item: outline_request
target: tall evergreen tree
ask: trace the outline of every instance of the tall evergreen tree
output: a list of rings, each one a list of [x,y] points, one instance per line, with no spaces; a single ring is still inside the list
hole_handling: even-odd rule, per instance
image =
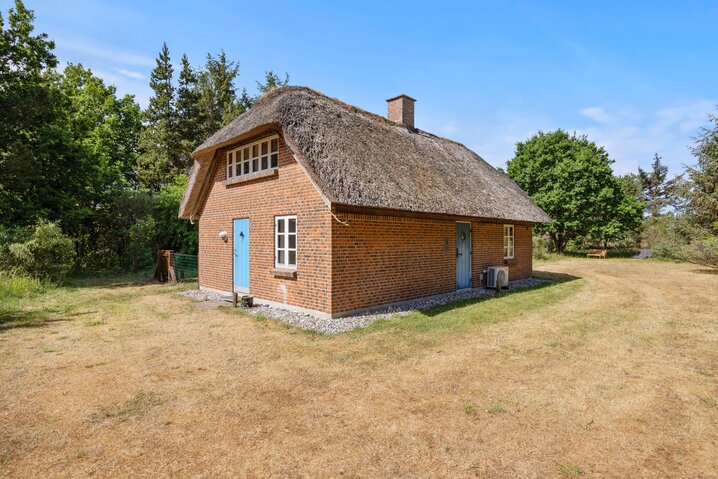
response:
[[[257,86],[260,96],[264,94],[268,93],[277,88],[282,87],[288,85],[289,81],[289,76],[286,72],[283,80],[271,70],[265,72],[265,77],[264,82],[257,81]]]
[[[182,166],[185,170],[191,166],[191,153],[210,132],[205,131],[206,123],[206,114],[202,107],[202,97],[199,89],[197,72],[192,68],[185,53],[182,58],[182,68],[180,72],[176,106],[177,122],[176,132],[179,138],[181,151],[184,161]]]
[[[638,175],[641,185],[642,200],[646,203],[646,213],[651,217],[656,217],[660,215],[662,210],[671,204],[674,196],[672,182],[667,180],[668,167],[661,163],[661,157],[656,153],[653,160],[650,171],[646,171],[639,167],[638,170]]]
[[[150,85],[154,93],[144,114],[146,125],[139,142],[140,155],[138,159],[138,179],[140,185],[154,191],[159,190],[163,185],[170,184],[175,176],[182,168],[180,144],[176,129],[175,92],[172,82],[173,76],[173,69],[167,44],[165,42],[156,61],[156,66],[151,74]]]
[[[263,82],[257,81],[258,96],[250,96],[245,87],[243,90],[238,102],[245,110],[249,110],[261,96],[268,93],[277,88],[288,85],[289,81],[289,76],[286,72],[283,80],[271,70],[265,72],[265,78]]]
[[[718,233],[718,116],[709,115],[710,126],[702,129],[692,152],[699,162],[696,166],[688,169],[688,174],[690,178],[690,188],[687,194],[690,204],[690,210],[700,225],[713,231],[714,234]]]
[[[246,110],[238,101],[235,88],[235,82],[239,74],[239,66],[237,62],[228,61],[225,52],[221,51],[217,58],[208,53],[204,70],[199,74],[199,89],[201,93],[201,99],[202,107],[207,115],[205,132],[212,133]]]

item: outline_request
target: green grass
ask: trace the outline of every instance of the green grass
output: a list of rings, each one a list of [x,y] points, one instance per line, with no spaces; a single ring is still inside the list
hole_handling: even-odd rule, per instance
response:
[[[454,302],[427,310],[376,322],[366,327],[347,333],[354,336],[359,336],[389,331],[413,333],[431,333],[464,330],[500,322],[508,318],[517,317],[526,312],[556,303],[573,295],[583,286],[583,281],[572,281],[578,279],[565,275],[538,272],[537,277],[551,281],[533,288],[510,291],[498,295]]]
[[[584,475],[584,471],[578,466],[571,464],[566,463],[566,464],[557,464],[557,470],[562,477],[574,479],[582,477]]]
[[[506,413],[507,411],[503,406],[499,405],[493,405],[486,411],[490,414],[499,414]]]
[[[0,330],[18,326],[31,326],[44,323],[46,315],[39,311],[28,310],[28,306],[42,295],[54,289],[53,285],[18,272],[12,272],[0,271]]]

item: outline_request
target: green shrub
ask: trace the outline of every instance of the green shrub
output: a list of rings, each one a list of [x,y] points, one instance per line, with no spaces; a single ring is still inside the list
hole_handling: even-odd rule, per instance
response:
[[[663,241],[655,244],[652,250],[652,257],[660,259],[675,260],[678,256],[678,250],[676,246],[671,242],[667,241]]]
[[[549,242],[545,237],[541,236],[533,236],[532,241],[533,251],[533,255],[534,259],[538,260],[542,260],[547,258],[548,254],[548,250]]]
[[[33,228],[29,239],[23,242],[17,242],[9,245],[6,262],[11,268],[16,269],[37,278],[47,278],[55,280],[62,278],[74,266],[75,250],[72,239],[64,235],[57,224],[45,221],[40,221]]]
[[[681,259],[689,262],[714,268],[718,268],[718,237],[712,236],[702,239],[696,240],[685,246],[680,253]]]

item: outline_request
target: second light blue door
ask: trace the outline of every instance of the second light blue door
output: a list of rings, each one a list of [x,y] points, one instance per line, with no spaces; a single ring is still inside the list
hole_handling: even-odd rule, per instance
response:
[[[249,259],[250,227],[248,219],[236,219],[234,222],[234,232],[233,236],[234,240],[234,291],[249,292]]]
[[[471,285],[471,231],[470,224],[466,223],[456,223],[456,288],[459,289],[469,288]]]

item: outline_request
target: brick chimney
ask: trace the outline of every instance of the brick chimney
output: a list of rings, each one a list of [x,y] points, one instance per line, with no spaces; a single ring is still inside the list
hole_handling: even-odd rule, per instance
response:
[[[389,120],[401,123],[411,128],[414,128],[414,104],[416,100],[404,94],[386,100],[388,104],[388,112],[387,116]]]

